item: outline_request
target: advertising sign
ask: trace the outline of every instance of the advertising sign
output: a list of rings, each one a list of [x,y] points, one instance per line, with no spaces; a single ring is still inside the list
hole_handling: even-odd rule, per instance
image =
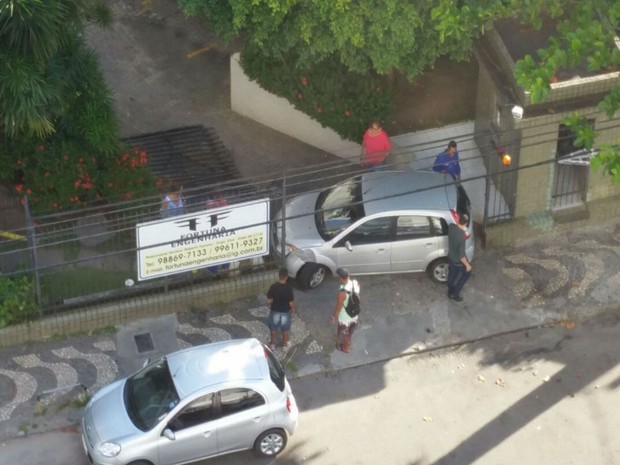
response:
[[[145,280],[205,267],[266,255],[269,251],[269,198],[261,200],[226,206],[136,225],[138,276],[138,280]]]

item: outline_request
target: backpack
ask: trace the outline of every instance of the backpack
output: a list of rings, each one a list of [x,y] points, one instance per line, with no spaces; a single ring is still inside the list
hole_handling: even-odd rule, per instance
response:
[[[361,308],[361,304],[359,294],[355,290],[355,284],[350,292],[346,290],[345,291],[349,296],[348,302],[345,307],[345,310],[348,315],[353,318],[359,315]]]

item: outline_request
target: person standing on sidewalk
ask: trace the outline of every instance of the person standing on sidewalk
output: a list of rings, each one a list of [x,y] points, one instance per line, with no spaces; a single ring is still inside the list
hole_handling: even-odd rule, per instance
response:
[[[460,181],[461,170],[457,148],[457,143],[453,140],[451,140],[448,145],[445,151],[439,154],[436,158],[433,165],[433,170],[437,172],[448,174],[456,181]]]
[[[291,329],[292,317],[295,311],[295,305],[293,289],[288,283],[288,272],[286,268],[279,269],[278,282],[272,284],[267,293],[267,302],[270,308],[270,312],[268,324],[270,331],[270,349],[275,351],[275,346],[278,328],[282,333],[282,347],[287,350],[289,346],[289,334]]]
[[[471,275],[472,266],[465,254],[466,242],[465,231],[466,231],[469,219],[467,215],[463,213],[458,220],[458,224],[450,224],[448,230],[448,260],[449,268],[447,284],[448,290],[447,294],[449,298],[459,302],[463,300],[460,294],[463,287]]]
[[[346,308],[347,304],[352,292],[359,294],[359,285],[357,281],[349,279],[349,274],[347,270],[342,268],[337,268],[336,273],[340,280],[340,286],[338,291],[336,304],[332,313],[331,318],[332,324],[337,324],[337,341],[336,348],[341,351],[347,353],[351,352],[351,346],[352,336],[356,329],[358,324],[358,316],[352,317],[347,313]]]
[[[385,160],[389,154],[392,148],[392,144],[386,132],[382,129],[381,124],[377,121],[373,121],[365,132],[363,136],[362,150],[360,159],[360,163],[363,168],[368,168],[373,171],[383,170],[385,165]]]

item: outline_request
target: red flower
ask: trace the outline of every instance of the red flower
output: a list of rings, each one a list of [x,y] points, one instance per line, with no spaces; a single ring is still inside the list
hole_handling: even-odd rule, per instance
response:
[[[57,202],[54,202],[53,206],[56,210],[59,206]]]
[[[38,148],[40,151],[46,150],[45,149],[44,145],[39,145]]]
[[[161,178],[157,178],[155,181],[156,186],[160,186],[164,183],[163,182]]]
[[[82,164],[84,160],[82,159],[84,158],[79,158],[78,161],[79,164]]]
[[[302,76],[301,78],[301,82],[303,86],[307,86],[308,82],[308,80],[306,76]]]
[[[68,156],[66,155],[64,155],[63,158],[65,161],[68,161]]]
[[[304,95],[300,92],[298,92],[297,97],[298,100],[302,100],[303,96]]]
[[[23,184],[19,184],[15,186],[15,188],[17,192],[21,192],[23,188]]]
[[[48,177],[49,176],[49,172],[45,172],[44,175],[44,177]]]
[[[29,195],[30,195],[32,191],[30,191],[32,190],[28,188],[27,190],[26,188],[26,194]]]
[[[351,113],[350,112],[347,108],[344,113],[347,118],[349,117]]]
[[[323,111],[322,107],[320,106],[319,105],[316,109],[317,112],[320,113]]]
[[[21,205],[24,206],[26,202],[25,200],[26,199],[22,197],[20,200]]]
[[[85,183],[80,186],[84,189],[91,189],[93,186],[93,184],[89,183]]]

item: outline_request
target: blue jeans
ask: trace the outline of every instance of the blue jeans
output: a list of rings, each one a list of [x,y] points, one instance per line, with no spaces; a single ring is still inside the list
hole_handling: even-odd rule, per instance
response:
[[[465,267],[460,261],[456,262],[452,260],[448,257],[449,270],[448,275],[447,285],[448,289],[448,295],[459,297],[462,289],[465,284],[471,275],[471,271],[466,271]]]
[[[291,312],[284,312],[270,311],[268,326],[271,331],[274,331],[280,328],[284,331],[290,331],[291,325]]]
[[[216,275],[220,270],[220,266],[222,270],[228,270],[230,267],[230,263],[223,263],[225,264],[210,266],[206,268],[213,274]]]

